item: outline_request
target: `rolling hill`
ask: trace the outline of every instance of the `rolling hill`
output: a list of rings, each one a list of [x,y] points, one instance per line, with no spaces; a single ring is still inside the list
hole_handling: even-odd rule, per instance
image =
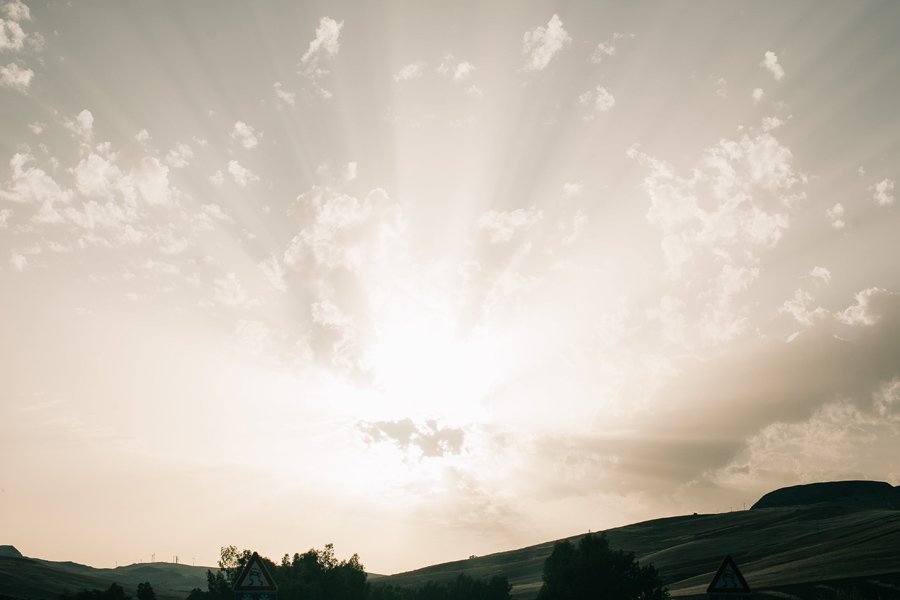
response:
[[[864,598],[900,598],[900,508],[894,504],[900,490],[882,482],[831,482],[786,488],[766,494],[750,510],[718,514],[699,514],[658,519],[607,530],[611,547],[634,552],[640,561],[652,563],[675,598],[701,597],[725,554],[731,554],[758,598],[839,598],[839,590],[853,589]],[[115,580],[131,593],[139,581],[151,581],[160,600],[182,599],[192,587],[205,588],[206,568],[166,563],[137,564],[115,569],[98,569],[74,563],[55,563],[22,557],[14,547],[0,545],[0,599],[56,599],[63,589],[105,588]],[[448,580],[462,573],[478,578],[504,574],[510,580],[515,598],[533,599],[540,587],[542,567],[553,546],[552,542],[377,578],[377,583],[418,586],[429,580]],[[567,538],[574,541],[582,535]]]
[[[808,586],[831,580],[865,580],[884,576],[887,597],[900,597],[900,587],[890,588],[900,581],[900,510],[870,506],[879,504],[878,495],[894,495],[897,489],[883,483],[868,501],[861,502],[857,482],[841,482],[837,485],[802,490],[806,486],[797,486],[789,493],[777,495],[751,510],[719,514],[682,516],[653,520],[606,531],[611,547],[634,552],[639,560],[652,562],[673,595],[689,597],[703,594],[725,554],[731,554],[754,591]],[[381,582],[399,585],[419,585],[430,579],[444,580],[462,573],[477,577],[506,575],[514,586],[513,593],[518,598],[533,598],[540,588],[543,563],[555,542],[547,542],[522,549],[433,566],[384,578]],[[577,535],[567,539],[575,541],[582,536]]]

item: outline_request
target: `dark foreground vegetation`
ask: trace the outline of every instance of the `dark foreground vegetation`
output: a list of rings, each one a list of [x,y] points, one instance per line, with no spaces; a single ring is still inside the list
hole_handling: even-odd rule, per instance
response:
[[[279,564],[260,556],[277,587],[279,600],[511,600],[512,587],[505,576],[477,579],[462,573],[451,580],[431,581],[417,587],[408,587],[376,582],[371,584],[357,554],[342,562],[335,557],[333,547],[330,543],[323,550],[311,549],[302,554],[285,555]],[[665,600],[669,596],[652,565],[641,566],[632,553],[611,550],[605,535],[587,535],[580,540],[577,546],[568,541],[558,541],[544,564],[542,585],[537,600],[584,600],[600,598],[608,600]],[[248,549],[240,551],[234,546],[222,547],[217,571],[207,570],[207,589],[194,588],[186,600],[235,600],[233,588],[254,553]],[[106,590],[87,590],[76,593],[66,592],[60,596],[60,600],[131,600],[120,585],[113,584]],[[141,583],[137,590],[137,600],[156,600],[150,583]]]

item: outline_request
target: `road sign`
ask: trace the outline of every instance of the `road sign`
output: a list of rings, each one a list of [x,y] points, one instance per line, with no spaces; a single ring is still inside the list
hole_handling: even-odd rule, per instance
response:
[[[275,583],[258,554],[254,552],[238,578],[233,588],[237,600],[277,600],[277,589]]]
[[[707,594],[710,600],[749,600],[751,591],[746,581],[734,561],[730,555],[726,555],[715,576],[707,589]]]

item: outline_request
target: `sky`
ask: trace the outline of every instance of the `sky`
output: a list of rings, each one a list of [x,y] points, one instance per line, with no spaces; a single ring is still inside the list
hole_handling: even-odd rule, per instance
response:
[[[0,0],[0,540],[31,556],[107,567],[154,559],[214,565],[221,546],[233,544],[275,558],[333,542],[339,559],[358,553],[369,572],[392,573],[663,516],[744,509],[775,487],[840,478],[900,482],[900,218],[895,182],[900,178],[900,4],[893,2],[396,2],[46,1]]]

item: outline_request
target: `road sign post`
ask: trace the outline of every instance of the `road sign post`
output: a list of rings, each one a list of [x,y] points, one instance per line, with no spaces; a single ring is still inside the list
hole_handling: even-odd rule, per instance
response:
[[[730,555],[726,555],[715,576],[707,589],[708,600],[750,600],[751,596],[751,591],[746,581],[734,561]]]
[[[233,588],[235,595],[235,600],[277,600],[277,588],[273,579],[258,554],[254,552],[239,576]]]

